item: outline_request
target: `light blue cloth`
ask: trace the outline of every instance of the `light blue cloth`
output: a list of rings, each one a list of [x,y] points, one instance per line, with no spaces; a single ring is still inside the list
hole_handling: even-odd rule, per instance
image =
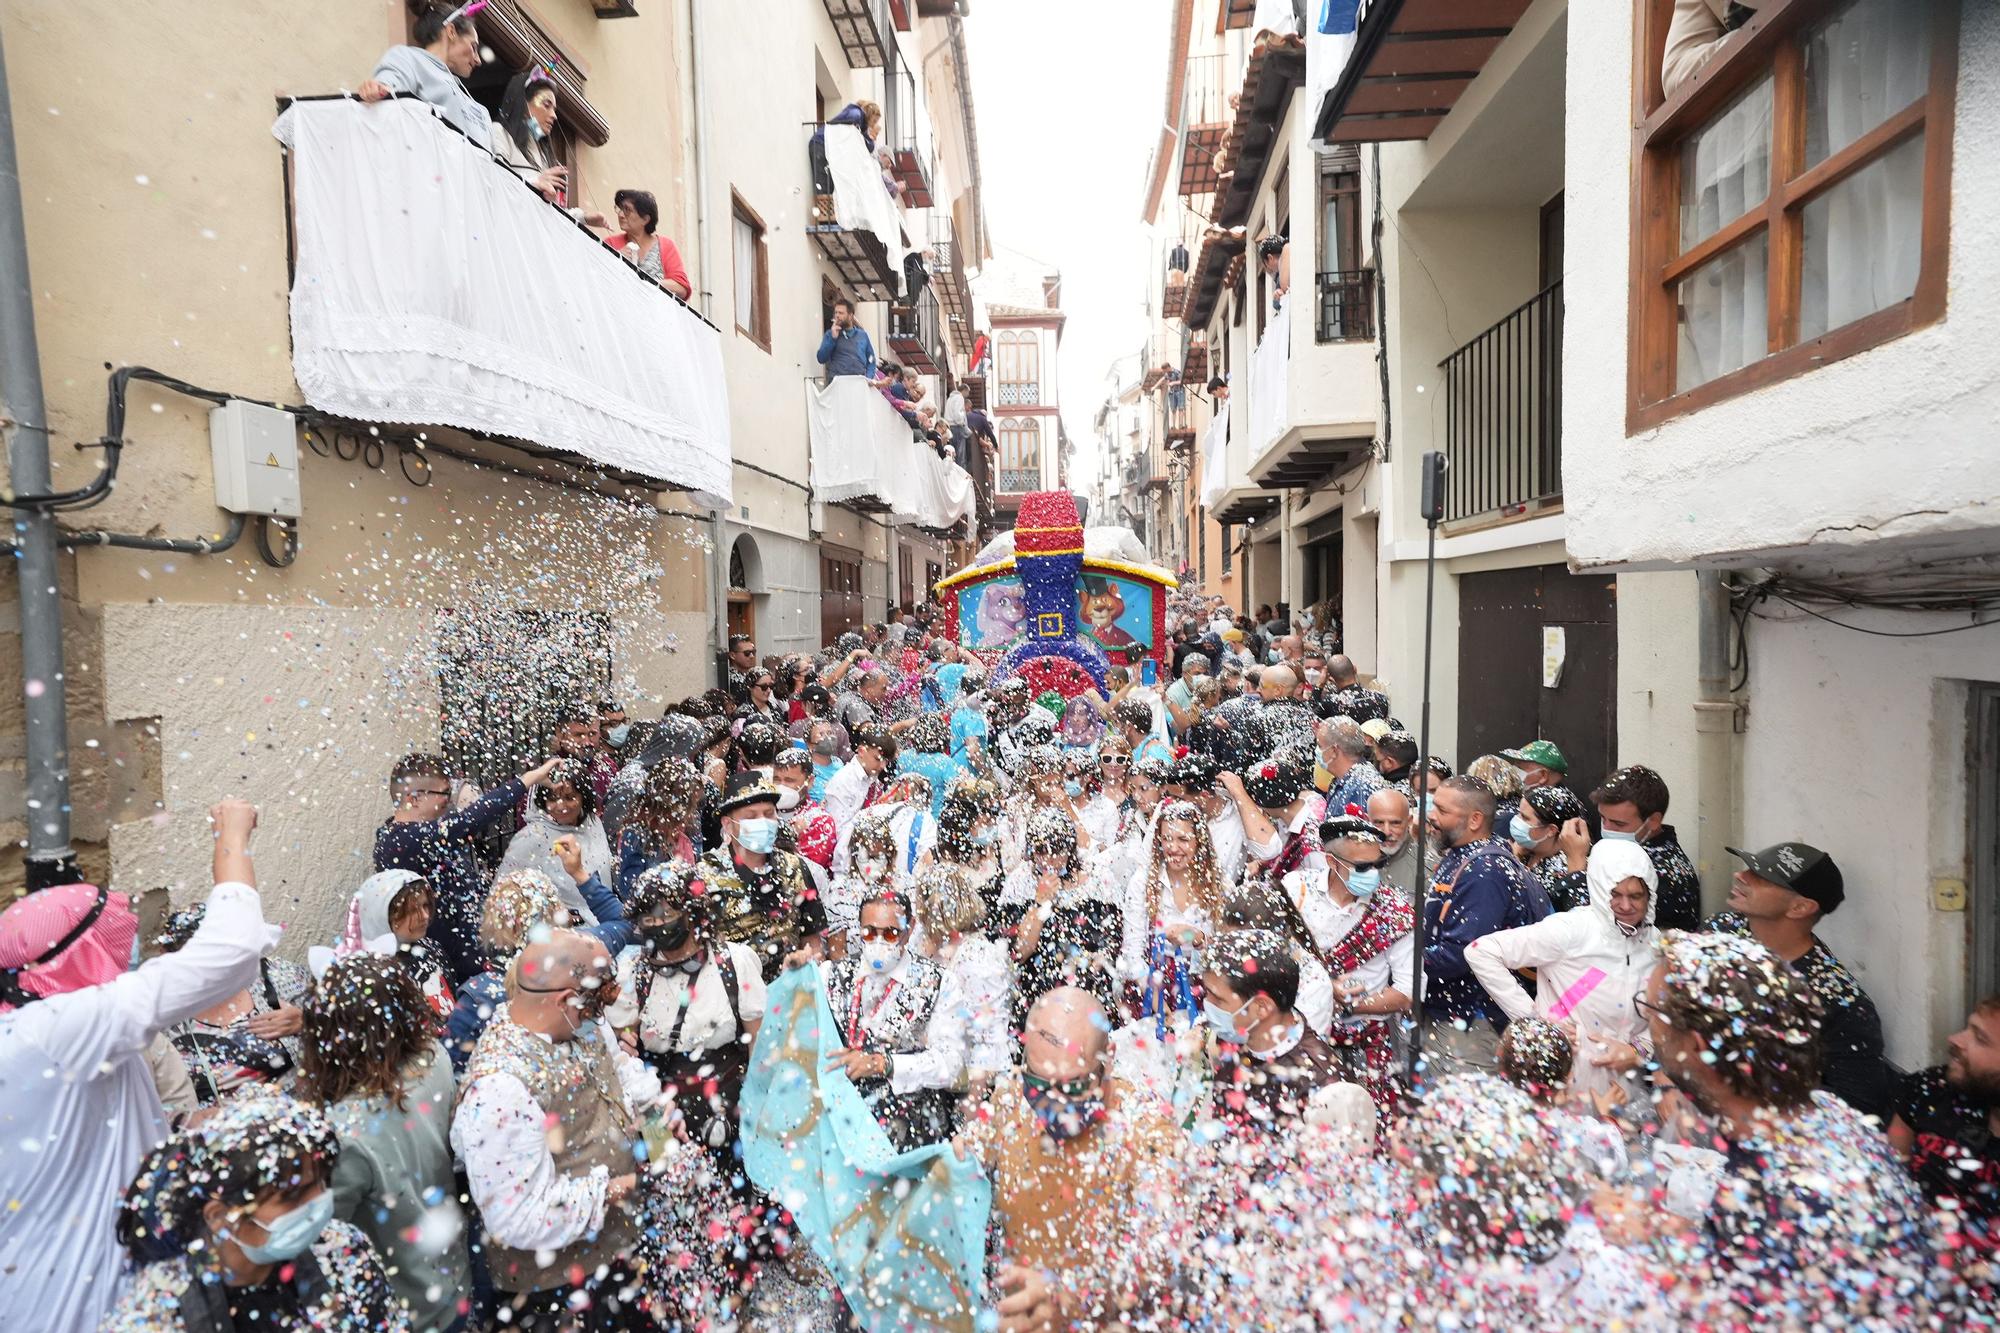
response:
[[[838,1068],[822,1070],[822,1053],[844,1045],[816,963],[785,973],[768,988],[766,1014],[756,1040],[741,1097],[741,1144],[747,1175],[792,1213],[802,1233],[832,1274],[861,1325],[871,1333],[906,1328],[971,1327],[986,1312],[985,1243],[992,1188],[973,1163],[959,1160],[947,1143],[899,1154],[847,1078]]]
[[[941,815],[948,788],[955,779],[971,771],[964,760],[951,754],[934,754],[905,749],[898,754],[898,772],[919,774],[931,783],[931,814],[934,819]]]
[[[983,751],[989,747],[990,731],[988,721],[979,709],[968,706],[961,706],[952,715],[951,753],[954,758],[968,763],[968,741],[974,738],[978,739]]]

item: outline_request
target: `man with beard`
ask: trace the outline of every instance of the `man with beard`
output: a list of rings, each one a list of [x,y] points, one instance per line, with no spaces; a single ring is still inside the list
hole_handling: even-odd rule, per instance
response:
[[[2000,994],[1983,999],[1968,1017],[1965,1028],[1948,1039],[1948,1061],[1906,1076],[1895,1098],[1888,1133],[1891,1144],[1905,1156],[1911,1172],[1932,1202],[1951,1209],[1965,1237],[1992,1263],[2000,1246],[1994,1219],[2000,1215]]]
[[[1494,830],[1496,800],[1490,788],[1475,778],[1448,778],[1433,799],[1428,826],[1441,851],[1431,890],[1424,900],[1423,1045],[1436,1076],[1456,1072],[1493,1072],[1497,1067],[1497,1043],[1503,1015],[1468,968],[1465,947],[1492,932],[1531,924],[1549,914],[1549,902],[1541,886]]]
[[[1676,1267],[1689,1274],[1699,1303],[1704,1326],[1763,1325],[1779,1310],[1838,1310],[1843,1326],[1921,1327],[1929,1311],[1924,1284],[1934,1262],[1927,1243],[1924,1198],[1875,1125],[1818,1086],[1820,1006],[1807,980],[1765,946],[1741,936],[1668,932],[1661,946],[1662,957],[1637,1004],[1647,1017],[1657,1063],[1709,1119],[1726,1160],[1694,1254],[1673,1256]]]
[[[1381,867],[1384,879],[1405,894],[1413,897],[1418,873],[1416,841],[1412,835],[1411,803],[1403,793],[1392,788],[1381,788],[1369,796],[1366,807],[1366,820],[1382,831],[1384,859]],[[1329,805],[1329,817],[1343,813]]]
[[[774,981],[787,959],[814,947],[826,924],[824,902],[812,887],[800,856],[777,848],[779,789],[754,771],[734,775],[719,810],[724,843],[703,855],[697,869],[707,888],[715,938],[720,942],[748,944],[757,952],[764,982]]]

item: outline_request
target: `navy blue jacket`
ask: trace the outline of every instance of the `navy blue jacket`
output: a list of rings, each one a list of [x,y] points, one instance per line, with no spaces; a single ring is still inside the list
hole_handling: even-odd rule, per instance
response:
[[[466,807],[433,821],[387,822],[378,829],[374,854],[374,870],[405,869],[425,878],[433,891],[434,904],[427,938],[438,948],[446,975],[454,988],[481,971],[482,964],[476,940],[489,880],[473,843],[480,834],[511,818],[527,791],[518,777],[488,792]]]
[[[1497,837],[1447,850],[1442,856],[1425,899],[1424,1014],[1430,1019],[1464,1020],[1469,1026],[1483,1019],[1498,1028],[1505,1017],[1466,964],[1465,949],[1472,941],[1499,930],[1531,924],[1550,914],[1550,904],[1542,884],[1517,858],[1509,844]]]

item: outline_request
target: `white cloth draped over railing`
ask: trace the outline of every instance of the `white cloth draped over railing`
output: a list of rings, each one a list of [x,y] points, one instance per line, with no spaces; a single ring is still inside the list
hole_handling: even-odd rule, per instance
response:
[[[294,374],[309,404],[356,420],[463,427],[574,454],[694,492],[702,502],[724,507],[732,492],[730,421],[718,332],[542,199],[484,150],[444,123],[427,103],[404,99],[369,105],[344,99],[296,102],[280,115],[273,132],[291,152],[296,259],[291,304]]]
[[[872,232],[885,247],[891,271],[900,275],[906,253],[902,240],[901,219],[897,205],[884,184],[882,163],[868,149],[862,131],[850,124],[828,124],[823,128],[827,167],[835,187],[834,201],[836,222],[843,230]]]
[[[1272,316],[1261,341],[1252,353],[1250,375],[1248,459],[1253,464],[1285,431],[1287,414],[1290,311],[1288,302]]]
[[[1229,420],[1226,401],[1221,411],[1211,419],[1203,439],[1201,459],[1201,476],[1199,502],[1205,508],[1213,510],[1229,486],[1228,468]]]
[[[872,496],[888,506],[892,522],[945,530],[976,512],[976,499],[972,478],[961,466],[939,457],[931,447],[914,439],[904,418],[861,376],[838,376],[825,386],[813,380],[806,383],[811,450],[811,477],[814,502],[827,505]]]

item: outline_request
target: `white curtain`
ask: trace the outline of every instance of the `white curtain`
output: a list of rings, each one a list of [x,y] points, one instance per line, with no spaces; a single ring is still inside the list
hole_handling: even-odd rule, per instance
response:
[[[1688,248],[1768,199],[1771,183],[1773,83],[1768,75],[1687,141],[1682,150],[1681,244]],[[1679,285],[1682,314],[1676,390],[1684,391],[1762,358],[1768,350],[1766,241],[1760,236],[1699,269]]]
[[[1768,198],[1770,187],[1773,95],[1772,82],[1768,75],[1686,142],[1682,150],[1681,245],[1684,251]]]
[[[879,391],[858,376],[838,376],[825,386],[811,380],[806,385],[811,453],[811,482],[815,504],[837,503],[870,495],[888,504],[892,521],[945,529],[974,513],[976,503],[972,479],[963,469],[912,437],[910,427]]]
[[[1204,437],[1202,448],[1200,503],[1203,507],[1213,510],[1228,487],[1228,463],[1229,421],[1226,409],[1211,420]]]
[[[1801,295],[1801,337],[1811,338],[1908,298],[1914,290],[1920,265],[1924,162],[1923,139],[1918,136],[1833,187],[1804,209],[1804,265]],[[1928,6],[1863,0],[1811,35],[1806,44],[1806,121],[1808,166],[1825,159],[1926,95],[1930,63]]]
[[[294,374],[308,402],[325,411],[364,421],[453,426],[529,441],[691,490],[708,503],[727,506],[732,486],[730,420],[717,332],[528,188],[486,151],[443,123],[426,103],[405,99],[369,105],[339,100],[296,103],[280,116],[273,131],[291,152],[297,256],[291,303]]]
[[[735,321],[738,327],[757,332],[755,312],[756,294],[756,232],[751,223],[741,216],[733,216],[733,238]]]
[[[891,270],[900,276],[905,255],[898,207],[884,185],[882,164],[868,149],[861,130],[853,125],[829,124],[824,127],[824,141],[828,168],[835,186],[834,199],[838,226],[849,231],[864,230],[874,233],[886,249]]]
[[[1768,243],[1761,232],[1754,239],[1731,250],[1688,276],[1680,284],[1681,327],[1677,363],[1677,391],[1685,391],[1763,358],[1768,348],[1767,272]]]
[[[1248,459],[1253,464],[1285,430],[1291,313],[1288,302],[1272,316],[1262,339],[1252,354],[1250,376]]]

